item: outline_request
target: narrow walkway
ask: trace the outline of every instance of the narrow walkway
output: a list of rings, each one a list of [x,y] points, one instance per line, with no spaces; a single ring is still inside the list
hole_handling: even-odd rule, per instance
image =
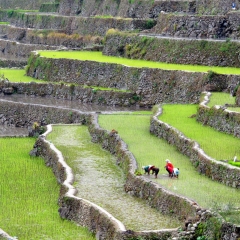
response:
[[[143,201],[137,198],[135,198],[125,193],[124,188],[125,179],[122,170],[115,163],[114,157],[108,152],[102,149],[99,144],[92,143],[87,127],[83,126],[66,125],[64,126],[53,126],[53,132],[46,138],[49,140],[61,151],[68,165],[74,170],[75,180],[74,186],[78,189],[78,197],[84,198],[97,204],[105,209],[124,224],[126,228],[137,231],[154,230],[179,227],[182,224],[175,219],[161,214],[156,210],[150,207]]]

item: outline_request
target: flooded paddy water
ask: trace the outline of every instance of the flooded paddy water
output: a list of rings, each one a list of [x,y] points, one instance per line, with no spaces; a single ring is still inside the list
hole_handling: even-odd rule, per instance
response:
[[[133,197],[124,192],[124,188],[125,178],[121,168],[115,164],[116,160],[110,153],[102,149],[99,144],[92,143],[90,135],[86,126],[78,126],[74,125],[64,126],[55,126],[54,124],[52,133],[48,135],[47,140],[51,141],[62,153],[67,163],[73,170],[75,177],[75,181],[74,185],[78,191],[77,196],[91,201],[102,207],[123,223],[127,229],[131,229],[136,231],[151,230],[157,230],[167,228],[173,228],[178,227],[182,224],[175,219],[161,214],[156,210],[152,208],[142,200]]]

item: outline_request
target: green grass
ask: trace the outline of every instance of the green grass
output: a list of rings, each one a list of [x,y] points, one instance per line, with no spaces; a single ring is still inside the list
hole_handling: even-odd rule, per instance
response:
[[[10,23],[8,22],[0,22],[0,25],[8,25]]]
[[[240,74],[240,68],[220,67],[201,66],[197,65],[188,65],[172,64],[142,60],[136,60],[118,57],[108,56],[104,55],[100,52],[96,52],[92,51],[91,52],[85,51],[38,51],[41,56],[51,58],[60,58],[75,59],[85,61],[94,61],[108,63],[113,63],[120,64],[132,67],[143,68],[143,67],[150,68],[156,68],[170,70],[179,70],[197,72],[206,72],[210,70],[217,73],[226,74]]]
[[[197,141],[200,145],[200,147],[204,150],[206,154],[218,160],[232,160],[235,155],[240,156],[240,150],[239,146],[240,142],[240,139],[228,134],[220,132],[208,126],[204,126],[200,123],[194,118],[189,117],[197,113],[197,105],[171,105],[165,104],[167,105],[163,105],[163,114],[158,118],[162,121],[167,123],[181,131],[185,136],[193,140]]]
[[[227,109],[231,111],[240,112],[240,107],[228,107]]]
[[[58,199],[60,188],[54,175],[51,168],[46,167],[43,159],[37,158],[31,158],[28,154],[35,142],[34,138],[0,138],[0,162],[1,168],[0,181],[1,185],[0,192],[0,225],[2,229],[12,236],[16,236],[22,240],[28,240],[32,239],[37,240],[49,239],[54,240],[72,240],[78,239],[91,240],[95,239],[87,229],[78,226],[74,223],[66,220],[62,220],[58,213]]]
[[[141,167],[147,165],[151,164],[159,167],[160,171],[158,179],[151,178],[151,180],[164,186],[174,192],[185,196],[195,201],[203,207],[212,208],[217,204],[223,207],[231,203],[235,206],[239,206],[240,191],[226,186],[212,180],[198,173],[192,165],[187,157],[177,151],[176,147],[168,144],[165,140],[157,138],[149,133],[149,127],[150,119],[148,115],[99,115],[99,122],[100,126],[111,131],[113,129],[117,130],[121,138],[125,141],[128,146],[128,149],[132,152],[138,163],[138,171],[142,172]],[[170,159],[175,167],[180,167],[180,176],[178,180],[174,179],[170,179],[166,176],[167,172],[164,168],[165,164],[165,159]]]
[[[25,75],[25,70],[23,69],[8,69],[0,68],[0,77],[3,76],[9,80],[9,81],[14,82],[33,82],[46,83],[46,81],[36,79]]]
[[[75,181],[74,185],[78,191],[78,197],[86,199],[102,207],[120,221],[122,222],[127,229],[131,229],[136,231],[145,230],[169,228],[174,228],[180,226],[181,223],[169,216],[163,215],[156,210],[147,205],[145,201],[131,196],[124,191],[125,176],[120,168],[116,163],[116,159],[110,153],[102,148],[101,144],[97,144],[92,142],[87,126],[69,125],[70,126],[62,125],[58,126],[54,125],[53,130],[47,137],[62,153],[66,162],[73,170],[75,177]],[[145,217],[147,212],[151,215],[151,219]]]
[[[214,107],[212,106],[218,105],[222,106],[226,104],[229,104],[234,105],[235,103],[235,97],[231,96],[229,93],[217,92],[212,92],[211,94],[209,103],[207,105],[210,107]]]

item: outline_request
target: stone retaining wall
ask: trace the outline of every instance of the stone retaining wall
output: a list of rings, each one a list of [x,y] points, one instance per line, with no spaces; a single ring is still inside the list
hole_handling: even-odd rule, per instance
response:
[[[85,114],[78,111],[66,108],[62,108],[43,106],[43,105],[19,103],[8,101],[1,100],[0,109],[0,124],[18,127],[23,127],[27,128],[32,127],[34,122],[38,122],[42,126],[52,123],[65,123],[69,124],[74,123],[88,123],[90,115],[85,113]]]
[[[0,3],[0,8],[5,9],[19,9],[34,10],[38,10],[42,3],[43,3],[47,0],[26,0],[1,0]],[[48,0],[48,2],[54,2],[54,0]]]
[[[195,1],[160,1],[140,1],[118,0],[114,1],[110,0],[105,0],[96,2],[95,0],[80,0],[74,1],[68,0],[64,0],[60,2],[59,11],[60,14],[69,15],[78,15],[86,17],[97,15],[106,15],[117,16],[127,18],[156,18],[161,11],[172,12],[176,12],[195,13],[196,3]]]
[[[12,41],[0,39],[0,58],[2,59],[13,60],[24,61],[26,62],[32,51],[37,50],[35,49],[42,50],[54,50],[59,48],[56,46],[41,45],[33,44],[25,44],[14,41]]]
[[[173,39],[166,37],[156,37],[149,35],[125,34],[117,31],[106,35],[106,41],[104,45],[103,54],[113,56],[119,56],[134,59],[142,59],[168,63],[185,64],[195,65],[216,66],[240,67],[239,55],[240,47],[240,42],[234,42],[203,40],[198,40],[194,38],[184,39]]]
[[[189,157],[193,165],[200,174],[203,174],[213,180],[234,188],[240,188],[240,168],[236,167],[214,159],[206,155],[202,149],[200,148],[198,143],[192,140],[187,138],[180,132],[176,129],[158,119],[158,115],[162,114],[161,113],[161,109],[158,114],[151,119],[150,132],[158,137],[166,140],[170,144],[175,145],[180,152]]]
[[[13,12],[11,15],[6,12],[2,10],[0,13],[0,21],[6,21],[11,23],[12,25],[23,28],[46,29],[62,30],[68,34],[73,34],[75,33],[83,35],[91,35],[104,36],[108,29],[114,28],[123,31],[141,30],[148,29],[157,23],[155,20],[140,19],[120,18],[88,17],[90,18],[62,16],[55,14],[25,13]],[[92,6],[96,7],[95,4]]]
[[[236,99],[235,102],[236,100],[236,105],[239,106],[240,106],[240,89],[238,86],[236,93]]]
[[[240,79],[238,75],[224,75],[216,74],[211,72],[207,73],[203,73],[182,71],[175,71],[150,68],[139,68],[129,67],[118,64],[94,62],[95,61],[85,61],[66,59],[54,59],[41,57],[34,53],[29,60],[29,65],[27,69],[27,75],[39,79],[45,79],[54,82],[61,82],[74,83],[82,85],[97,86],[120,89],[123,90],[128,90],[137,95],[133,98],[137,100],[140,106],[152,106],[158,103],[198,103],[200,95],[204,91],[230,91],[230,87],[237,85]]]
[[[236,137],[240,138],[240,113],[238,112],[231,111],[227,109],[226,110],[226,106],[214,106],[210,108],[205,104],[209,101],[209,97],[211,93],[204,93],[206,94],[205,99],[200,105],[198,109],[196,117],[197,121],[201,122],[202,124],[210,126],[214,128],[219,131],[234,135]]]
[[[196,38],[210,38],[215,40],[218,39],[224,39],[228,38],[235,39],[239,39],[240,37],[239,26],[239,22],[240,18],[239,11],[228,12],[226,15],[212,15],[208,16],[204,15],[178,15],[163,13],[160,14],[156,25],[153,29],[150,30],[151,33],[162,34],[169,36],[177,37]],[[231,6],[231,3],[228,5]]]
[[[56,3],[56,2],[52,3],[43,3],[40,7],[39,12],[58,12],[59,4],[59,2]]]
[[[0,68],[25,68],[23,67],[27,65],[27,60],[19,60],[21,61],[17,60],[1,59],[0,60]]]
[[[116,106],[128,106],[126,107],[137,105],[138,103],[135,98],[136,94],[128,92],[113,91],[115,90],[110,91],[96,90],[92,88],[85,88],[82,86],[77,86],[71,85],[71,86],[63,84],[39,83],[32,82],[30,83],[14,83],[6,81],[2,81],[0,84],[0,94],[8,95],[15,94],[22,94],[30,96],[53,97],[57,99],[64,99],[72,101],[77,101],[80,103],[86,103],[91,104],[93,103],[101,105]]]
[[[60,47],[61,46],[72,49],[82,49],[94,45],[102,45],[103,37],[97,36],[82,36],[78,34],[67,34],[62,30],[40,29],[41,30],[33,29],[16,27],[11,25],[0,24],[0,34],[4,40],[8,40],[17,41],[21,43],[47,45],[56,46]]]

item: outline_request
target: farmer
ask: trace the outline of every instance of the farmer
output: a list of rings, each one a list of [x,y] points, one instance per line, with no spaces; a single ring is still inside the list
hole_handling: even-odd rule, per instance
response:
[[[153,168],[156,166],[152,165],[146,165],[148,166],[144,166],[141,168],[145,171],[145,175],[147,172],[149,176],[150,172],[152,169]]]
[[[169,173],[169,177],[172,177],[173,175],[174,166],[173,165],[168,158],[167,160],[166,158],[166,163],[165,167],[167,172]]]
[[[174,168],[173,171],[173,176],[177,178],[178,178],[180,171],[179,173],[179,168]]]
[[[152,170],[152,174],[155,174],[155,177],[156,179],[159,172],[159,168],[155,167],[154,165],[151,170]]]

